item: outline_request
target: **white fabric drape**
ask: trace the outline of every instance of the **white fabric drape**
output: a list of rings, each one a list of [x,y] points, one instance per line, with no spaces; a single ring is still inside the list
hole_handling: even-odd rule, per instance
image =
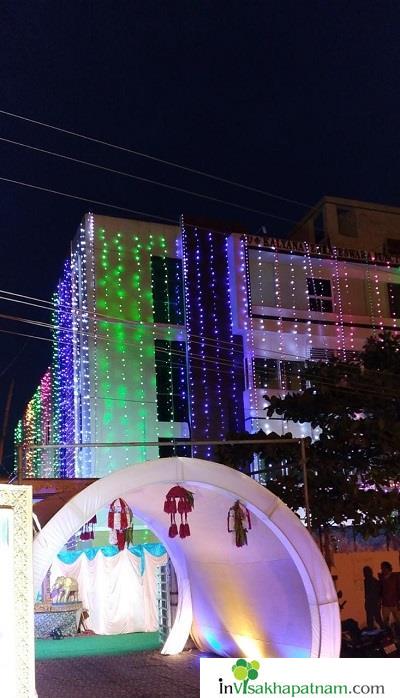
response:
[[[154,556],[145,551],[145,567],[143,577],[140,573],[140,558],[125,549],[112,557],[106,557],[100,550],[92,561],[83,553],[71,564],[62,563],[58,558],[52,563],[50,580],[52,586],[57,576],[68,576],[78,580],[79,598],[90,614],[85,625],[97,634],[107,635],[137,632],[155,632],[158,628],[156,585],[157,567],[166,563],[168,555]]]

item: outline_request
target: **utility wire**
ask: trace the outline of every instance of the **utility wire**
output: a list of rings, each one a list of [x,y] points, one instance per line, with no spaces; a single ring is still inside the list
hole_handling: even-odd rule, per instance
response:
[[[20,186],[49,193],[54,194],[68,198],[86,202],[118,210],[136,215],[144,216],[151,219],[155,218],[159,220],[177,225],[177,221],[173,219],[152,214],[104,202],[93,199],[71,194],[32,184],[9,178],[1,177],[0,175],[0,180],[9,183],[16,184]]]
[[[199,355],[191,354],[190,357],[195,361],[210,363],[219,367],[215,368],[207,366],[206,370],[216,372],[227,375],[232,375],[232,372],[243,372],[242,366],[235,366],[233,361],[218,360]],[[319,385],[340,392],[346,392],[350,391],[354,393],[354,386],[338,385],[326,379],[318,379],[314,381]],[[1,333],[27,337],[53,343],[58,340],[49,338],[0,329]],[[376,391],[365,386],[357,386],[357,392],[365,395],[376,396]],[[158,348],[157,351],[172,356],[176,355],[181,357],[186,356],[186,352],[171,351],[166,349]],[[399,399],[400,393],[387,389],[384,398],[388,400]],[[186,368],[181,364],[175,364],[171,361],[160,361],[164,363],[180,369]],[[116,343],[116,341],[100,335],[96,335],[97,338],[102,338],[111,343]],[[266,392],[276,389],[266,386],[259,388]],[[192,366],[192,369],[202,370],[202,365]],[[25,320],[33,324],[38,324],[45,327],[45,323],[36,323],[33,321]],[[253,375],[262,375],[262,371],[260,372],[255,369]],[[290,389],[285,391],[282,388],[282,392],[299,392]],[[137,346],[128,342],[126,346]],[[64,345],[70,342],[62,341]]]
[[[196,169],[163,159],[138,151],[79,133],[36,120],[4,110],[0,110],[0,114],[27,122],[98,144],[134,155],[149,160],[200,176],[233,186],[265,196],[306,208],[310,208],[309,204],[278,195],[250,186]]]
[[[155,323],[147,321],[128,320],[128,319],[103,314],[98,312],[86,310],[74,310],[78,317],[88,316],[90,321],[97,323],[108,322],[111,324],[121,324],[130,327],[147,327],[164,329],[168,329],[171,325],[164,323]],[[46,311],[53,311],[57,310],[59,305],[67,309],[72,312],[71,305],[64,303],[57,303],[15,293],[0,289],[0,293],[7,294],[12,296],[31,300],[38,301],[38,304],[20,300],[16,298],[8,298],[0,295],[0,299],[39,308]],[[198,335],[194,333],[190,333],[190,337],[193,343],[200,344],[207,340],[204,344],[215,348],[226,345],[227,349],[231,349],[236,353],[241,354],[240,350],[235,348],[229,340],[216,339],[216,338],[203,335]],[[283,355],[307,359],[297,354],[285,353]],[[44,303],[54,306],[52,307],[40,306],[40,303]],[[254,346],[257,350],[265,351],[265,347],[260,347]],[[174,325],[177,329],[181,328],[185,332],[184,326]],[[280,356],[282,356],[282,352],[270,350]],[[199,341],[192,340],[197,338]]]
[[[142,321],[129,320],[122,318],[100,314],[92,311],[85,311],[79,310],[75,313],[79,318],[88,316],[90,322],[98,324],[102,323],[123,325],[129,328],[136,327],[148,327],[154,329],[168,330],[172,325]],[[205,346],[215,349],[219,349],[228,352],[241,356],[241,350],[228,340],[222,340],[207,336],[202,335],[190,334],[190,339],[193,344]],[[36,307],[42,310],[55,312],[58,306],[51,308],[13,298],[9,298],[0,295],[0,300],[4,300],[30,306]],[[254,349],[261,351],[267,351],[281,357],[289,356],[298,359],[307,359],[307,357],[299,354],[294,354],[286,352],[275,351],[261,346],[254,346]],[[53,329],[59,329],[67,332],[66,328],[56,326],[55,324],[45,323],[27,318],[21,318],[21,320]],[[101,335],[94,335],[78,329],[77,333],[92,337],[98,337]],[[174,329],[186,333],[185,326],[173,325]],[[7,315],[2,315],[3,319],[7,319],[16,320],[15,316]],[[67,307],[71,312],[71,307],[66,304],[60,304],[64,307]],[[0,291],[0,293],[9,293],[6,291]],[[22,296],[25,298],[31,298],[28,296]],[[182,341],[178,339],[175,341]]]
[[[290,219],[260,210],[251,208],[212,196],[183,188],[123,171],[111,168],[88,161],[83,160],[52,151],[2,137],[0,137],[1,141],[38,152],[57,158],[80,164],[103,171],[129,178],[145,183],[150,184],[213,202],[225,205],[248,212],[296,224],[299,220]]]
[[[75,313],[79,316],[89,316],[89,321],[98,324],[102,322],[110,322],[110,324],[120,324],[129,327],[150,327],[156,329],[163,329],[167,330],[172,326],[161,323],[154,323],[143,321],[126,320],[126,319],[113,316],[105,315],[91,311],[85,311],[79,310]],[[0,295],[0,299],[13,302],[24,304],[48,311],[55,311],[58,305],[53,301],[49,301],[0,289],[0,294],[8,294],[14,298],[9,298]],[[215,349],[220,349],[241,356],[242,352],[237,348],[228,340],[222,340],[203,335],[190,334],[190,338],[193,344],[197,344]],[[285,352],[275,351],[265,347],[256,345],[253,348],[259,351],[268,351],[269,354],[275,354],[285,360],[283,357],[290,357],[300,360],[310,361],[309,357]],[[29,318],[19,318],[23,321],[40,324],[48,328],[66,331],[66,328],[57,326],[53,323],[41,323],[38,321],[30,321]],[[91,337],[104,337],[104,335],[93,335],[78,329],[77,331],[80,335]],[[181,331],[186,332],[183,326],[173,326],[177,332]],[[20,300],[18,299],[21,298],[38,301],[38,304]],[[2,315],[3,319],[15,319],[14,316],[6,315]],[[71,306],[61,302],[60,305],[71,310]],[[47,304],[54,307],[48,307],[40,304]],[[186,352],[174,352],[182,355]],[[106,341],[117,341],[107,338]],[[261,358],[272,358],[270,357],[258,357]],[[390,373],[390,375],[398,375],[396,374]],[[175,341],[182,341],[178,339]]]

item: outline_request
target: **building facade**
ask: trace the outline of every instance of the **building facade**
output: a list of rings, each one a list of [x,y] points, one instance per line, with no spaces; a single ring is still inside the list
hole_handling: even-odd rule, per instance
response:
[[[400,320],[400,255],[332,245],[330,241],[279,240],[271,237],[219,232],[190,225],[173,226],[87,214],[81,226],[54,299],[54,346],[52,363],[31,400],[16,431],[16,443],[83,444],[73,448],[68,447],[25,453],[24,471],[27,476],[100,477],[129,464],[172,454],[213,458],[213,445],[173,446],[173,441],[221,441],[229,434],[262,431],[303,436],[311,434],[308,425],[294,425],[279,419],[265,419],[266,394],[283,394],[304,388],[301,370],[306,361],[353,358],[369,336],[385,329],[397,331]],[[134,442],[134,446],[87,448],[84,443],[108,444]]]

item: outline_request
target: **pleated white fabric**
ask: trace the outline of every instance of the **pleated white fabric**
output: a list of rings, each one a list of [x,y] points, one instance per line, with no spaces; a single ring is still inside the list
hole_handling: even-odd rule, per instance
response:
[[[72,564],[67,564],[56,558],[51,567],[51,586],[58,576],[69,576],[77,580],[79,589],[79,598],[90,614],[85,625],[97,634],[108,635],[138,632],[155,632],[158,628],[156,585],[157,566],[167,563],[167,555],[155,556],[145,551],[144,575],[140,575],[140,559],[126,549],[113,556],[104,556],[101,549],[91,561],[83,552]]]

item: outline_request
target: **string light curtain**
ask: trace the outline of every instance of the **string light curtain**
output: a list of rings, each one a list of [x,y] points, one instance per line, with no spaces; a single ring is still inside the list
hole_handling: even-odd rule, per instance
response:
[[[233,335],[229,263],[227,236],[211,231],[200,230],[196,227],[183,225],[182,231],[184,267],[184,283],[186,299],[186,320],[188,351],[192,439],[221,439],[231,432],[244,431],[243,400],[243,357],[240,345]],[[213,447],[194,447],[193,456],[212,458]],[[237,357],[233,363],[232,356]]]

